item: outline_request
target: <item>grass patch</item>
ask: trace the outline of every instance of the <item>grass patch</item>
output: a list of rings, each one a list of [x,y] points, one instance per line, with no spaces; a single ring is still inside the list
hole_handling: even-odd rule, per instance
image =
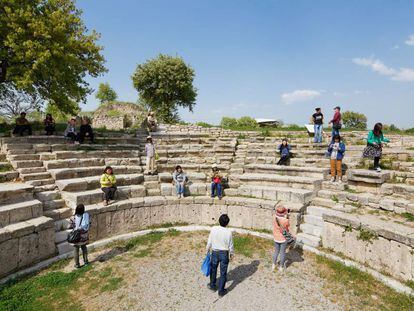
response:
[[[114,291],[121,287],[121,286],[123,282],[123,278],[121,277],[112,277],[105,281],[108,282],[103,286],[102,286],[100,291],[103,292]]]
[[[13,167],[8,163],[6,164],[0,164],[0,172],[4,172],[13,171]]]
[[[372,240],[374,240],[378,239],[378,234],[370,230],[362,228],[361,224],[357,230],[359,231],[359,232],[357,236],[357,240],[359,240],[367,242],[372,244]]]
[[[406,212],[401,214],[406,220],[407,220],[411,222],[414,222],[414,214],[413,214]]]
[[[337,195],[332,195],[331,198],[331,200],[335,202],[335,203],[339,203],[339,199]]]
[[[124,246],[126,251],[128,251],[140,245],[144,245],[146,246],[154,244],[162,240],[164,233],[162,232],[153,231],[146,235],[136,237],[126,241]]]
[[[147,229],[167,228],[183,226],[187,226],[190,224],[186,222],[175,222],[173,223],[169,222],[171,223],[166,223],[159,225],[155,225],[147,227]]]
[[[339,262],[337,262],[323,256],[316,255],[316,262],[319,266],[318,272],[320,276],[328,280],[328,284],[329,289],[338,294],[347,296],[352,295],[358,299],[349,298],[347,302],[353,305],[348,309],[357,310],[394,310],[392,311],[413,310],[414,298],[403,294],[398,293],[375,279],[370,275],[355,268],[346,266]]]
[[[271,249],[273,244],[272,241],[253,236],[248,234],[246,235],[238,234],[234,234],[233,238],[235,253],[243,255],[250,258],[255,254],[262,254],[268,250]]]
[[[64,310],[79,310],[79,304],[68,293],[75,285],[78,280],[84,276],[87,271],[89,271],[91,266],[80,268],[69,273],[65,273],[60,271],[53,271],[44,275],[39,275],[21,280],[16,280],[0,286],[0,310],[40,310],[38,311],[59,309]]]

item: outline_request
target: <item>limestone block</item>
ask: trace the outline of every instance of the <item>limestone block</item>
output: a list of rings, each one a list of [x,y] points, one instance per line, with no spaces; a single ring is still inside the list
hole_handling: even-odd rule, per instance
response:
[[[272,210],[268,209],[260,208],[252,208],[251,210],[250,208],[251,223],[251,227],[246,227],[248,228],[259,229],[272,230],[273,228],[273,219]]]
[[[361,241],[357,239],[358,234],[359,234],[357,230],[353,230],[352,232],[346,232],[344,233],[345,237],[345,244],[346,250],[345,255],[361,263],[364,263],[366,259],[366,245],[370,242]]]
[[[201,214],[202,224],[211,225],[217,225],[219,217],[223,214],[227,214],[228,210],[227,205],[212,205],[202,204],[204,205],[200,205],[201,210]]]
[[[232,205],[234,206],[228,206],[228,211],[227,213],[230,219],[230,226],[236,227],[251,228],[252,228],[252,217],[251,213],[253,209],[248,207],[242,206]]]
[[[186,222],[186,221],[182,219],[181,210],[181,205],[177,204],[169,204],[165,206],[164,213],[164,223],[169,223]]]
[[[146,194],[146,190],[144,186],[134,185],[136,186],[131,187],[131,198],[144,197]]]
[[[105,238],[109,236],[111,231],[111,213],[109,212],[105,213],[102,213],[98,214],[96,218],[97,220],[97,239],[100,239]]]
[[[26,235],[19,238],[18,242],[19,246],[18,259],[18,264],[19,268],[24,267],[25,267],[36,261],[39,257],[39,238],[38,234],[34,233],[32,234]]]
[[[112,235],[114,235],[127,232],[126,230],[125,221],[125,210],[118,210],[111,213],[112,219],[111,217],[111,222],[109,234]]]
[[[42,260],[48,258],[52,256],[56,253],[55,236],[55,232],[54,228],[49,228],[38,233],[39,237],[39,260]]]
[[[168,184],[163,183],[163,184],[160,185],[161,193],[162,196],[170,196],[174,194],[174,187],[173,185],[168,183]]]
[[[344,227],[339,226],[332,223],[326,222],[324,222],[323,230],[322,235],[322,243],[323,247],[334,250],[336,252],[343,253],[341,254],[346,254],[345,239],[344,231]]]
[[[290,228],[290,232],[294,235],[296,235],[301,221],[301,214],[299,213],[295,213],[291,212],[289,215]]]
[[[393,263],[391,266],[391,274],[396,277],[407,281],[411,280],[412,272],[412,264],[414,255],[413,248],[409,247],[406,245],[393,241],[390,242],[390,247],[388,255],[389,255],[389,260]]]
[[[193,224],[198,224],[202,223],[202,218],[201,205],[199,204],[180,204],[181,213],[182,217],[182,221]]]
[[[390,241],[381,237],[380,238],[371,241],[371,243],[366,244],[366,259],[365,263],[371,267],[379,271],[390,271],[393,264],[395,263],[391,263],[389,259],[389,251],[384,250],[390,250]]]
[[[265,199],[271,200],[275,200],[276,202],[277,198],[277,192],[273,189],[263,189],[263,193],[262,197]]]
[[[164,216],[165,204],[161,205],[152,206],[150,210],[150,224],[151,226],[155,226],[160,225],[164,223]]]
[[[411,204],[408,204],[406,209],[408,213],[414,214],[414,203],[409,203]]]
[[[395,207],[394,205],[394,201],[393,200],[385,199],[381,199],[379,203],[380,209],[386,210],[389,211],[394,211]]]
[[[32,218],[32,210],[31,206],[25,206],[27,207],[23,207],[10,210],[9,213],[10,216],[9,221],[10,223],[14,223],[18,222],[22,220],[26,220]]]
[[[9,240],[1,242],[0,245],[0,276],[3,276],[17,269],[18,265],[19,244],[18,239],[9,239]]]

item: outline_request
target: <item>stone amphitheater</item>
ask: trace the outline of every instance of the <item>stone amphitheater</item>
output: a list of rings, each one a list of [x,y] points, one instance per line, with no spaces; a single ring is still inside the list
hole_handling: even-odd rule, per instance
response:
[[[344,183],[329,182],[329,160],[324,157],[327,144],[313,144],[301,133],[273,132],[273,137],[263,137],[257,132],[236,132],[214,128],[209,129],[192,126],[162,126],[158,132],[152,133],[159,157],[157,164],[158,176],[143,175],[145,161],[144,148],[146,132],[131,136],[120,134],[100,134],[95,145],[69,145],[59,136],[1,137],[0,210],[0,279],[48,259],[72,252],[72,247],[66,241],[68,230],[68,220],[77,204],[84,203],[92,217],[91,239],[96,241],[121,234],[170,223],[186,222],[190,224],[211,225],[217,223],[220,213],[229,213],[232,226],[261,231],[272,230],[272,214],[277,203],[289,207],[293,233],[297,236],[298,243],[309,249],[319,249],[349,259],[400,281],[414,280],[414,222],[409,216],[414,214],[414,137],[390,135],[391,142],[384,150],[384,158],[389,167],[380,173],[365,169],[361,158],[366,132],[347,132],[343,134],[347,147],[344,163]],[[114,204],[103,207],[99,179],[105,165],[113,165],[118,181],[118,198]],[[214,162],[227,177],[227,183],[222,200],[210,198],[210,184],[207,176]],[[181,164],[190,179],[185,199],[175,198],[171,172],[177,164]],[[289,166],[277,166],[276,146],[285,134],[289,137],[294,155]]]

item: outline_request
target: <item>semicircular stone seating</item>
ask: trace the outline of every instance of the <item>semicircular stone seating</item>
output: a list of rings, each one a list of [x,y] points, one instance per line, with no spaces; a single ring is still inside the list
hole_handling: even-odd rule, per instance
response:
[[[159,132],[152,133],[158,154],[157,167],[158,175],[144,175],[146,157],[144,153],[145,135],[140,133],[135,137],[126,135],[106,134],[98,135],[96,145],[67,145],[61,137],[45,136],[1,138],[0,165],[11,165],[11,170],[0,173],[0,263],[0,278],[55,255],[70,252],[73,247],[66,242],[68,231],[68,220],[77,204],[84,203],[91,216],[91,240],[98,240],[115,235],[168,224],[180,223],[214,225],[222,213],[228,213],[232,226],[256,230],[272,231],[272,219],[275,207],[281,203],[290,210],[291,230],[297,236],[298,244],[316,248],[327,248],[380,271],[384,271],[398,279],[409,280],[414,278],[414,222],[405,221],[403,215],[414,214],[414,157],[412,137],[391,137],[395,144],[383,152],[393,159],[393,169],[378,173],[361,168],[362,139],[366,133],[345,133],[347,148],[344,164],[344,183],[329,183],[329,160],[324,157],[326,145],[309,143],[302,133],[274,133],[282,137],[289,136],[293,155],[289,166],[278,166],[276,147],[281,141],[276,137],[262,137],[256,132],[235,132],[214,128],[208,129],[195,126],[163,126]],[[116,202],[103,207],[99,179],[106,165],[112,166],[117,177],[118,191]],[[211,164],[217,164],[226,179],[223,199],[211,198],[210,187]],[[185,198],[177,199],[172,181],[172,173],[179,163],[189,178]],[[392,249],[391,255],[383,249]]]

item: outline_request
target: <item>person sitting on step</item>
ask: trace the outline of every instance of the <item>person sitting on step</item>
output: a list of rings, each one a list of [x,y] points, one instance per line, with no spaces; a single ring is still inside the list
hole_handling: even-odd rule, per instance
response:
[[[223,190],[222,183],[222,179],[223,177],[220,172],[216,163],[212,167],[211,182],[212,180],[211,187],[211,197],[214,198],[216,194],[216,189],[217,191],[217,195],[219,199],[221,199],[223,195],[222,194]]]
[[[80,268],[79,257],[79,248],[81,248],[83,257],[84,265],[89,265],[88,256],[87,246],[89,240],[90,217],[89,213],[85,212],[85,206],[82,204],[78,204],[75,210],[75,214],[70,219],[70,227],[76,230],[80,230],[80,241],[74,244],[74,254],[75,268]]]
[[[383,136],[382,129],[382,123],[376,123],[373,130],[369,132],[367,139],[367,145],[363,152],[363,158],[369,158],[374,159],[374,168],[377,172],[381,172],[381,168],[379,163],[382,153],[383,144],[391,141]]]
[[[331,176],[331,182],[335,182],[337,176],[338,180],[338,182],[342,182],[342,161],[344,156],[345,150],[345,144],[341,141],[341,137],[338,135],[336,135],[333,140],[333,142],[329,145],[328,150],[328,154],[330,158]]]
[[[116,182],[116,178],[114,174],[113,170],[111,166],[107,166],[104,171],[100,179],[101,189],[102,190],[104,194],[104,198],[103,205],[105,206],[113,202],[110,201],[114,201],[116,190],[117,192]]]
[[[155,113],[150,111],[147,117],[148,132],[152,132],[156,131],[158,125],[157,123],[157,119],[155,117]]]
[[[45,130],[46,135],[49,136],[54,134],[55,130],[55,121],[51,114],[49,112],[46,116],[46,117],[43,122],[44,122]]]
[[[76,120],[75,118],[71,118],[67,125],[67,126],[64,132],[64,137],[71,142],[75,142],[78,140],[78,136],[76,130]]]
[[[277,165],[287,165],[289,164],[289,160],[291,156],[290,150],[292,149],[288,143],[287,137],[282,140],[282,144],[279,145],[277,149],[279,152],[281,157],[277,163]]]
[[[88,118],[84,117],[85,118],[82,118],[79,135],[79,142],[82,144],[87,136],[89,138],[91,143],[94,143],[94,135],[93,130],[90,124],[90,122]]]
[[[185,185],[187,181],[187,177],[183,171],[181,166],[179,165],[177,165],[173,174],[173,181],[175,185],[176,189],[176,193],[178,198],[184,197],[185,187]]]
[[[32,135],[32,128],[29,122],[26,118],[26,114],[25,112],[21,112],[19,117],[15,119],[16,124],[14,130],[13,129],[13,134],[23,136],[26,130],[29,136]]]

